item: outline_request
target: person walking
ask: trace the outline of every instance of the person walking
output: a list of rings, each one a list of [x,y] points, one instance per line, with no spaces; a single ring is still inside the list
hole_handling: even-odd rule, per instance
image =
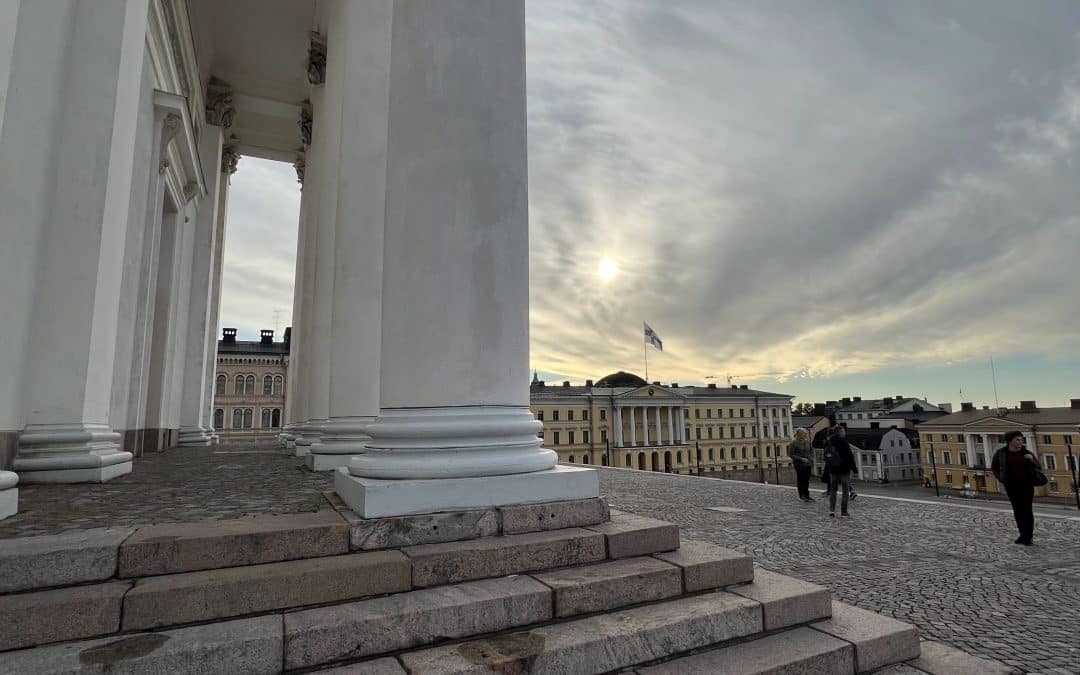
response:
[[[1004,434],[1005,446],[997,450],[992,460],[991,469],[998,481],[1004,486],[1012,507],[1019,535],[1014,543],[1029,546],[1033,545],[1034,518],[1032,509],[1034,490],[1037,484],[1045,484],[1045,477],[1034,454],[1025,447],[1022,432],[1014,430]]]
[[[833,429],[826,449],[825,460],[830,476],[830,516],[834,518],[838,488],[842,489],[841,510],[841,516],[849,516],[848,510],[851,488],[851,475],[856,469],[856,463],[849,444],[846,439],[846,428],[838,424]]]
[[[794,440],[789,444],[787,452],[792,461],[797,479],[797,486],[799,498],[805,502],[814,502],[809,491],[809,482],[812,469],[812,449],[808,431],[804,428],[797,428],[794,433]]]

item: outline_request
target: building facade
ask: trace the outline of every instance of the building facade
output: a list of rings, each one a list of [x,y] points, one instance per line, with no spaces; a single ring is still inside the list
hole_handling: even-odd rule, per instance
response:
[[[792,433],[790,410],[792,396],[754,390],[742,385],[725,388],[712,384],[705,387],[651,384],[636,375],[620,372],[576,387],[567,382],[552,387],[535,379],[530,389],[530,404],[535,417],[543,423],[543,444],[558,453],[559,461],[684,474],[721,474],[747,471],[773,482],[777,469],[791,466],[785,452]]]
[[[915,432],[892,427],[888,429],[850,429],[847,433],[847,439],[852,446],[858,465],[857,477],[861,480],[888,482],[918,480],[921,476],[917,454],[918,448],[918,438]]]
[[[222,443],[254,443],[274,441],[282,429],[287,391],[287,375],[291,330],[286,328],[283,342],[275,342],[273,330],[262,330],[260,341],[237,341],[235,328],[224,328],[222,338],[218,343],[213,408],[213,428]]]
[[[931,404],[924,400],[897,395],[880,399],[864,399],[858,396],[843,399],[835,413],[836,422],[850,429],[865,429],[914,428],[916,425],[950,413],[951,404]]]
[[[921,467],[928,483],[942,487],[981,493],[1003,493],[1004,489],[989,470],[995,451],[1004,446],[1004,433],[1014,430],[1022,432],[1026,447],[1036,455],[1049,480],[1048,485],[1036,489],[1036,497],[1068,498],[1073,495],[1080,454],[1080,399],[1073,399],[1069,407],[1039,408],[1035,401],[1022,401],[1019,408],[977,408],[965,402],[960,411],[920,425]]]

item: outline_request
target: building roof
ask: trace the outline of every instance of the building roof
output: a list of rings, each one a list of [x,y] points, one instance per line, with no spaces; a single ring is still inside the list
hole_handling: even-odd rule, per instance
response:
[[[994,419],[1028,426],[1047,425],[1080,425],[1080,407],[1056,407],[1052,408],[1023,409],[1019,408],[993,409],[975,408],[937,417],[920,425],[920,429],[931,426],[963,426],[982,421]]]
[[[791,421],[793,428],[804,428],[809,429],[818,424],[823,420],[828,420],[827,416],[814,415],[809,416],[792,416]]]
[[[590,386],[549,385],[542,383],[530,385],[530,399],[554,399],[578,396],[617,396],[631,392],[646,386],[655,386],[646,384],[632,386],[607,387],[598,385]],[[658,385],[669,391],[688,398],[699,398],[712,397],[729,399],[734,398],[747,399],[752,402],[753,397],[794,398],[787,394],[769,392],[740,387],[711,387]]]
[[[639,387],[649,384],[646,380],[637,375],[623,371],[617,371],[617,372],[607,375],[599,379],[595,384],[596,387],[614,388],[619,387]]]
[[[259,354],[263,355],[270,354],[289,354],[289,345],[284,342],[276,342],[269,344],[265,344],[258,341],[236,341],[231,343],[227,343],[222,340],[218,340],[218,354]]]

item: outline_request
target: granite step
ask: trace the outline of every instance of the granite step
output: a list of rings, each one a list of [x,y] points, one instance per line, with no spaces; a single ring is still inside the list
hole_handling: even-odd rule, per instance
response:
[[[849,643],[854,647],[856,672],[868,673],[890,665],[901,663],[920,656],[920,641],[917,629],[909,624],[834,600],[832,604],[832,615],[830,619],[812,624],[812,628]]]

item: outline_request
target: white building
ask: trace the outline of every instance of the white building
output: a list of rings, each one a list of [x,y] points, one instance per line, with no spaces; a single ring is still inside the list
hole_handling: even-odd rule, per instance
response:
[[[924,400],[913,398],[906,398],[899,395],[880,399],[845,398],[836,412],[836,422],[850,429],[888,429],[892,427],[912,428],[917,424],[951,413],[951,403],[931,404]]]
[[[858,478],[862,480],[881,481],[911,481],[920,479],[917,432],[902,430],[894,427],[889,429],[854,429],[848,431],[847,438],[858,463]]]

